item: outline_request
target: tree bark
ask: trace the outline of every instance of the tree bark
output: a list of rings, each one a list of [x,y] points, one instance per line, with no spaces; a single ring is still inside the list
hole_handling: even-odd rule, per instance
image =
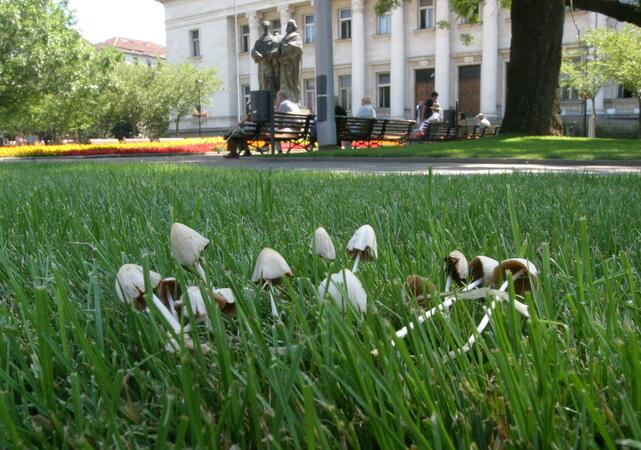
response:
[[[511,9],[512,36],[511,41],[510,62],[508,66],[507,93],[505,116],[502,124],[501,133],[523,133],[535,135],[562,135],[563,128],[560,116],[559,77],[562,55],[562,42],[564,18],[564,0],[512,0]]]

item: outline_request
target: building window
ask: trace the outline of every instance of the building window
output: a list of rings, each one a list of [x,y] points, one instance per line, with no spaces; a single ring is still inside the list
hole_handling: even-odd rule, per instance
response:
[[[316,93],[315,82],[315,78],[309,79],[304,79],[305,103],[305,107],[313,113],[314,112],[315,98]]]
[[[386,34],[391,33],[391,15],[389,12],[385,14],[380,16],[377,16],[377,34]]]
[[[249,25],[241,25],[241,37],[240,48],[242,53],[244,53],[249,52],[250,40],[250,36]]]
[[[272,33],[280,33],[281,31],[281,23],[280,19],[275,19],[270,22],[271,28]]]
[[[378,76],[378,108],[390,108],[390,99],[391,95],[390,88],[390,73],[379,73]]]
[[[561,100],[578,100],[579,98],[578,93],[576,89],[572,87],[561,87]]]
[[[622,84],[618,84],[617,94],[617,98],[632,98],[635,96],[632,91],[627,90]]]
[[[190,32],[191,48],[191,56],[194,57],[199,57],[201,56],[200,47],[200,41],[199,30],[191,30]]]
[[[248,85],[241,85],[240,90],[241,96],[242,110],[243,110],[245,114],[249,114],[251,105],[251,93],[250,86]]]
[[[351,9],[340,9],[339,12],[339,39],[351,39]]]
[[[314,15],[305,15],[304,18],[304,42],[307,44],[313,43],[315,40],[315,32]]]
[[[434,13],[433,0],[419,0],[419,5],[418,28],[423,29],[434,28]]]
[[[347,111],[352,111],[352,84],[351,75],[344,75],[338,77],[339,91],[339,104]]]

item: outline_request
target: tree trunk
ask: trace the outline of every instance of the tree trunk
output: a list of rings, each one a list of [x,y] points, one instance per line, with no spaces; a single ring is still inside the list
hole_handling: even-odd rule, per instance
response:
[[[562,41],[564,18],[564,0],[512,0],[511,7],[511,54],[508,69],[506,109],[501,132],[522,133],[537,135],[562,135],[563,128],[560,116],[559,77],[562,54]]]
[[[638,105],[639,109],[638,126],[638,135],[640,139],[641,137],[641,91],[639,91],[637,95]]]
[[[175,122],[176,127],[175,132],[176,137],[180,136],[179,135],[179,125],[180,119],[177,119]]]
[[[588,136],[590,138],[595,138],[596,136],[596,131],[597,117],[596,112],[595,97],[590,97],[591,105],[591,109],[590,124]]]

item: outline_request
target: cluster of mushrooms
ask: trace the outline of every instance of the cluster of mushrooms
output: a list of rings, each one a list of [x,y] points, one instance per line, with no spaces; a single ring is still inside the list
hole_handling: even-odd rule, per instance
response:
[[[170,233],[170,243],[172,254],[179,263],[197,273],[206,287],[190,286],[183,293],[174,277],[165,278],[151,270],[147,280],[153,292],[148,297],[144,270],[140,265],[124,264],[117,272],[115,287],[118,298],[140,311],[149,311],[146,298],[150,298],[170,329],[167,351],[176,351],[179,346],[177,338],[181,338],[187,348],[194,348],[190,337],[189,310],[196,321],[201,321],[211,328],[211,323],[208,317],[208,306],[217,307],[226,315],[234,315],[236,300],[232,289],[211,287],[200,263],[202,254],[209,244],[209,240],[194,230],[180,223],[173,223]],[[459,250],[450,253],[445,259],[445,294],[439,294],[429,279],[416,275],[410,275],[403,286],[402,296],[406,301],[413,297],[422,307],[429,300],[444,297],[441,303],[418,316],[416,321],[398,330],[395,335],[400,339],[405,338],[410,330],[430,319],[438,312],[447,312],[457,300],[493,299],[477,329],[478,335],[485,329],[498,302],[509,301],[508,278],[510,273],[516,295],[520,296],[535,287],[538,271],[530,261],[518,258],[500,262],[485,256],[477,256],[469,263]],[[326,277],[316,289],[320,299],[330,298],[343,310],[350,309],[361,315],[367,311],[367,294],[356,274],[361,262],[374,260],[378,257],[376,235],[371,225],[363,225],[354,234],[347,245],[347,253],[354,261],[352,270],[345,268]],[[270,248],[264,248],[258,255],[251,280],[254,283],[261,283],[261,292],[267,290],[270,299],[271,315],[278,318],[279,314],[275,299],[274,285],[286,277],[293,276],[290,267],[281,254]],[[330,262],[336,260],[336,252],[331,238],[323,226],[314,231],[312,247],[315,254]],[[468,351],[476,341],[476,334],[472,334],[465,345],[449,356]],[[512,300],[515,309],[529,319],[528,306],[516,300]],[[461,287],[455,293],[450,292],[453,284]],[[209,348],[204,344],[201,349],[206,352]]]

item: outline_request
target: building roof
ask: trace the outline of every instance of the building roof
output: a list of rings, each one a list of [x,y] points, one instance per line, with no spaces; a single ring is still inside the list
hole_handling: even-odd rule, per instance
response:
[[[116,48],[124,53],[140,56],[158,57],[165,60],[165,47],[155,43],[127,38],[118,37],[114,37],[96,45],[96,49],[100,49],[110,47]]]

